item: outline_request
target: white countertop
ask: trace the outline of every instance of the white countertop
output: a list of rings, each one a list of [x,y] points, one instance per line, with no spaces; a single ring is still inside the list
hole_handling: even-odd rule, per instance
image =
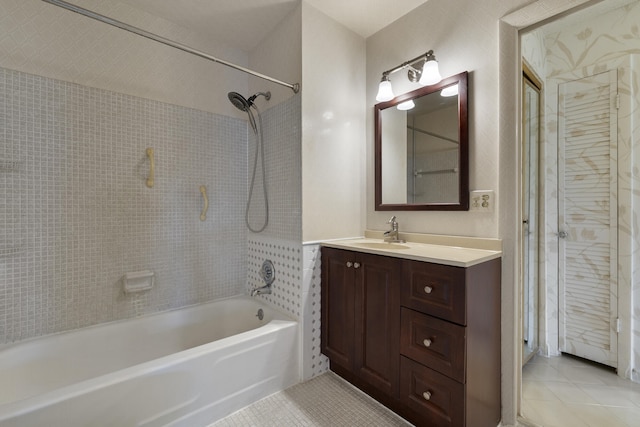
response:
[[[394,257],[461,267],[469,267],[487,261],[501,257],[502,251],[460,246],[453,246],[442,244],[434,244],[408,241],[404,243],[385,243],[382,239],[372,238],[356,238],[354,239],[338,240],[323,242],[321,246]]]

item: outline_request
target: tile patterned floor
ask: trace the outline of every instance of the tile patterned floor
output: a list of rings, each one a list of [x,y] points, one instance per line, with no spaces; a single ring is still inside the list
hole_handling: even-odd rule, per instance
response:
[[[640,427],[640,385],[621,379],[608,369],[567,356],[548,358],[537,356],[523,368],[523,412],[528,420],[541,427]],[[412,426],[332,373],[326,373],[309,381],[270,396],[215,423],[212,427],[287,427],[291,426],[350,427],[401,427]]]
[[[523,369],[523,393],[522,410],[527,419],[542,427],[640,427],[640,385],[620,378],[611,370],[568,356],[547,358],[536,356]]]
[[[411,425],[338,377],[330,371],[311,380],[265,398],[215,423],[212,427],[287,427],[291,426],[352,427],[402,427]]]

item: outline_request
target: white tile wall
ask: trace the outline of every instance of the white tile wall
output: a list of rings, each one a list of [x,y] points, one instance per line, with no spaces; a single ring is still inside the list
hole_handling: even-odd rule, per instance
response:
[[[329,368],[329,362],[327,357],[322,354],[320,349],[321,331],[321,265],[320,248],[318,244],[305,244],[303,247],[303,259],[302,298],[304,309],[306,314],[303,320],[303,345],[302,350],[303,358],[302,362],[303,366],[302,379],[307,380],[326,372]]]
[[[261,97],[256,101],[262,112],[262,121],[257,120],[263,131],[266,178],[269,206],[269,223],[262,233],[248,232],[248,266],[246,291],[263,286],[264,282],[259,274],[263,261],[272,260],[275,270],[275,281],[272,286],[272,294],[255,296],[303,323],[309,315],[304,310],[301,285],[302,277],[301,172],[300,149],[301,129],[300,94],[282,103],[268,109],[269,103]],[[250,223],[255,230],[264,224],[265,210],[261,162],[259,157],[249,219]],[[250,129],[249,144],[249,183],[253,167],[257,139]]]
[[[246,282],[246,232],[243,219],[247,171],[247,122],[209,113],[0,68],[0,269],[0,342],[6,342],[177,307],[242,293]],[[145,294],[130,297],[122,293],[120,279],[125,272],[149,269],[156,272],[156,288]],[[155,187],[144,186],[149,167],[145,148],[154,147],[156,163]],[[207,187],[211,206],[206,222],[198,219],[203,204],[199,188],[202,184]]]
[[[297,95],[284,102],[269,108],[269,104],[261,97],[255,102],[261,108],[267,187],[269,206],[269,223],[267,228],[259,235],[293,241],[300,243],[302,234],[301,209],[301,108],[301,96]],[[262,168],[259,150],[254,190],[253,192],[249,220],[253,229],[259,229],[264,224],[265,206],[263,191]],[[256,137],[250,129],[249,142],[249,182],[253,168],[256,150]],[[256,114],[256,120],[260,123]]]
[[[269,102],[260,97],[256,102],[260,109],[262,120],[256,119],[263,132],[264,150],[269,211],[269,221],[265,230],[260,233],[248,232],[248,262],[247,291],[265,284],[259,274],[263,261],[269,259],[273,262],[276,270],[276,280],[272,286],[273,294],[260,296],[273,306],[299,320],[303,316],[300,295],[300,289],[302,258],[301,249],[301,222],[300,133],[300,94],[284,102],[269,108]],[[257,170],[249,218],[250,223],[255,230],[263,225],[266,211],[264,201],[261,162],[258,157]],[[253,167],[257,139],[250,129],[248,162],[249,186]]]
[[[301,256],[301,243],[259,235],[251,235],[248,242],[247,291],[266,285],[259,274],[262,265],[265,260],[269,260],[273,263],[275,272],[275,280],[271,287],[273,293],[259,296],[272,306],[296,319],[300,319],[302,314],[300,286],[302,261]]]

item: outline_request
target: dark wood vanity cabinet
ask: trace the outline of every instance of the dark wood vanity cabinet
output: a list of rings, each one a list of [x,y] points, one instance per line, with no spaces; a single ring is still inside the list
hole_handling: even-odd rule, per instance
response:
[[[434,427],[494,427],[500,422],[500,258],[465,268],[361,253],[324,247],[322,253],[322,352],[329,357],[332,370],[416,425]]]

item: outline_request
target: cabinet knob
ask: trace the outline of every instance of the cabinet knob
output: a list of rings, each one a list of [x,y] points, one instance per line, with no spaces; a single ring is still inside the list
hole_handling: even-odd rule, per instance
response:
[[[346,262],[346,264],[347,268],[351,268],[353,265],[353,263],[351,262]]]
[[[426,285],[424,289],[425,293],[429,294],[432,293],[433,289],[433,288],[434,287]]]
[[[432,340],[430,339],[424,339],[423,343],[425,347],[430,347],[432,343]]]
[[[432,395],[430,391],[424,391],[422,395],[425,400],[429,401],[431,399],[431,395]]]
[[[356,262],[352,265],[356,268],[356,269],[360,267],[360,263]]]

